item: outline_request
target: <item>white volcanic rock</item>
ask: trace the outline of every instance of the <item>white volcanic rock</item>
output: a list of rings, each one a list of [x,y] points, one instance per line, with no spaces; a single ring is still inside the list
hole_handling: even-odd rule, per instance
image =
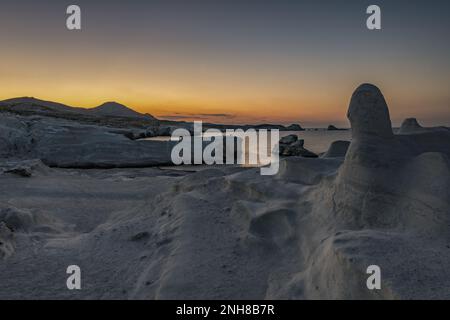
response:
[[[13,157],[19,158],[25,156],[29,151],[31,147],[31,139],[28,133],[28,127],[26,122],[25,122],[19,117],[5,113],[0,113],[0,158],[4,158]]]
[[[440,155],[446,160],[450,155],[450,133],[445,131],[434,131],[426,132],[412,136],[401,135],[386,139],[391,136],[389,114],[383,98],[382,103],[374,103],[380,107],[368,109],[364,98],[372,101],[372,97],[376,94],[378,102],[383,95],[375,87],[363,85],[364,89],[358,88],[352,99],[349,109],[349,119],[358,129],[353,131],[355,135],[348,150],[344,163],[339,172],[336,186],[335,207],[343,220],[353,227],[368,227],[395,226],[403,219],[421,210],[423,216],[429,215],[431,221],[436,213],[432,208],[438,203],[448,203],[447,193],[436,192],[425,201],[409,193],[410,188],[403,183],[405,177],[414,180],[416,185],[424,193],[428,194],[429,187],[425,187],[424,174],[419,178],[414,178],[421,170],[411,170],[410,164],[418,161],[424,154],[429,153]],[[367,119],[377,119],[378,127],[372,126],[370,133],[361,132],[360,122],[356,121],[355,114],[365,114]],[[421,230],[429,228],[430,233],[436,227],[431,223],[420,223],[410,226]],[[427,171],[433,181],[437,181],[441,179],[442,172],[448,169],[440,169],[440,173],[431,170]],[[425,166],[432,166],[424,162],[436,162],[431,158],[420,162]],[[439,161],[439,167],[448,167],[448,161]],[[371,93],[366,97],[365,93],[369,88]],[[371,109],[375,115],[366,114]],[[442,205],[441,210],[447,210],[446,205]],[[448,174],[444,174],[444,179],[449,180]],[[409,210],[405,202],[409,201]],[[409,217],[410,221],[417,218]],[[361,113],[357,108],[363,109]],[[402,220],[402,224],[408,223]]]
[[[404,120],[399,131],[400,134],[406,134],[410,133],[423,131],[424,128],[419,124],[416,118],[408,118]]]
[[[450,132],[450,129],[446,127],[440,126],[442,127],[422,127],[418,122],[416,118],[408,118],[403,121],[403,122],[398,132],[398,134],[404,135],[415,134],[413,135],[429,132],[440,132],[445,134],[446,133]]]
[[[340,141],[333,141],[329,148],[322,156],[324,158],[344,157],[345,157],[346,154],[349,147],[350,143],[349,141],[342,141],[338,140]]]
[[[6,259],[11,256],[14,252],[15,251],[14,244],[14,235],[12,231],[8,228],[4,222],[0,221],[0,261]]]
[[[136,167],[172,164],[170,155],[171,143],[162,141],[133,141],[126,137],[126,131],[92,125],[83,125],[76,122],[46,117],[28,117],[12,116],[5,114],[0,114],[0,158],[9,159],[41,159],[47,166],[67,168],[99,168]],[[15,173],[26,175],[31,174],[31,170],[16,168]]]
[[[392,138],[393,134],[388,107],[381,91],[375,86],[371,84],[362,84],[353,93],[347,115],[350,121],[352,129],[352,134],[353,138],[356,138],[373,135],[384,138]]]
[[[53,127],[45,123],[38,123],[33,129],[33,133],[36,141],[34,151],[35,157],[42,159],[43,162],[49,166],[70,168],[104,168],[127,167],[138,167],[171,164],[170,151],[170,143],[162,141],[134,141],[129,139],[123,135],[111,133],[104,129],[94,126],[84,126],[75,124]]]
[[[0,173],[14,174],[19,176],[26,177],[30,177],[43,174],[47,174],[50,170],[40,159],[32,159],[30,160],[12,160],[4,162],[0,162]]]

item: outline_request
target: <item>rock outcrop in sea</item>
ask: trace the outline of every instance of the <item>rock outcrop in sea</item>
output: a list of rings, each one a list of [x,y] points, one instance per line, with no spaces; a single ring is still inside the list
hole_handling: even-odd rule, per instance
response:
[[[337,131],[342,129],[339,129],[333,125],[329,125],[327,128],[328,131]]]
[[[304,139],[298,139],[298,135],[293,134],[281,138],[279,142],[279,154],[282,156],[299,156],[303,157],[314,158],[318,157],[316,154],[304,148]]]

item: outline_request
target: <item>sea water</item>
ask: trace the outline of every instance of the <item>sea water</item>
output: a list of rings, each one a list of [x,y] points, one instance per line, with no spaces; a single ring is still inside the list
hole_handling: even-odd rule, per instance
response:
[[[327,151],[332,142],[339,140],[347,141],[351,141],[351,130],[331,130],[319,129],[315,130],[313,129],[309,129],[304,131],[280,131],[280,138],[293,134],[297,135],[299,138],[304,140],[304,147],[310,151],[319,154]],[[158,137],[146,138],[143,140],[169,141],[171,137],[167,136],[160,136]]]

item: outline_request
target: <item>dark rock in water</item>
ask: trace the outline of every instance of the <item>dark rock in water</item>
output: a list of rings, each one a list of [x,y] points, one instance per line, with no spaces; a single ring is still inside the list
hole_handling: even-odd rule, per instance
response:
[[[302,139],[300,139],[298,140],[293,143],[289,145],[289,147],[294,148],[303,148],[304,146],[304,140]]]
[[[297,124],[292,124],[286,127],[287,132],[288,131],[304,131],[306,130],[299,125]]]
[[[286,144],[288,145],[293,143],[297,141],[298,141],[298,136],[294,134],[292,134],[281,138],[279,142],[281,144]]]
[[[377,136],[381,138],[392,138],[393,134],[388,107],[383,95],[377,87],[371,84],[363,84],[354,91],[351,99],[347,115],[352,127],[352,134],[353,138],[357,138],[371,136]]]
[[[282,155],[285,156],[298,156],[310,158],[316,158],[319,156],[318,155],[302,147],[303,146],[293,144],[289,146],[284,149]]]
[[[350,143],[349,141],[334,141],[330,146],[328,150],[321,156],[324,158],[330,158],[345,157],[346,154],[349,147]]]
[[[293,156],[310,157],[314,158],[318,157],[317,155],[304,148],[304,141],[305,140],[301,139],[288,144],[284,144],[280,143],[279,147],[279,151],[280,155],[285,156]]]
[[[318,157],[317,155],[309,151],[304,148],[304,140],[302,139],[298,139],[298,135],[287,135],[289,136],[282,137],[279,142],[279,154],[283,156],[291,156],[314,157]]]
[[[340,130],[342,129],[339,129],[333,125],[329,125],[327,129],[329,131],[333,131]]]

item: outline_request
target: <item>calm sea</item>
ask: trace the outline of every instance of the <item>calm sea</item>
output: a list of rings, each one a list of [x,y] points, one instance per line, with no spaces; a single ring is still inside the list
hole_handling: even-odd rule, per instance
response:
[[[332,142],[339,140],[350,141],[351,139],[351,130],[330,131],[323,129],[316,130],[296,131],[288,131],[280,132],[280,138],[288,135],[293,134],[297,135],[300,139],[304,139],[305,143],[305,148],[315,153],[319,153],[326,152]],[[157,137],[147,138],[143,140],[148,140],[169,141],[171,137],[164,136],[166,137]]]

